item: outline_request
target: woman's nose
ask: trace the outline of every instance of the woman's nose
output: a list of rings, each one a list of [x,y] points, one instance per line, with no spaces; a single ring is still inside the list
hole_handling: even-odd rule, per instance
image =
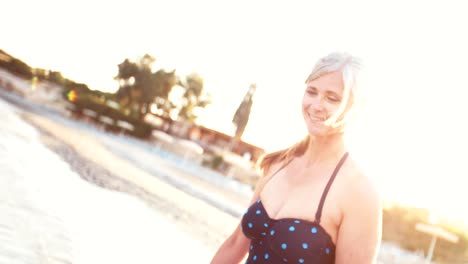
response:
[[[318,112],[320,112],[324,111],[324,104],[323,100],[321,96],[318,96],[313,100],[312,105],[314,110]]]

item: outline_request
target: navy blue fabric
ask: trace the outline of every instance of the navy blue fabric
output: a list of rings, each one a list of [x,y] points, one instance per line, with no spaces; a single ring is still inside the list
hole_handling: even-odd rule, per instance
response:
[[[248,258],[246,263],[253,264],[301,263],[308,264],[330,264],[334,263],[335,257],[335,246],[330,236],[320,224],[321,213],[326,196],[331,185],[335,177],[346,158],[349,153],[345,153],[332,174],[322,195],[316,214],[316,218],[314,221],[292,218],[288,218],[274,219],[270,217],[265,209],[261,199],[250,206],[244,215],[241,222],[242,230],[246,237],[251,239]]]

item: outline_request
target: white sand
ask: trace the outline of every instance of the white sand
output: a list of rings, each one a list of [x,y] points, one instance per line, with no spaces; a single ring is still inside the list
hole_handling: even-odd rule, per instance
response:
[[[2,117],[11,121],[3,120],[1,129],[2,139],[0,146],[2,167],[0,206],[0,241],[9,247],[0,247],[0,263],[36,263],[43,261],[50,263],[66,263],[70,258],[75,263],[207,263],[224,234],[237,223],[236,219],[176,189],[113,155],[92,138],[72,129],[64,127],[45,118],[31,114],[26,114],[27,118],[43,129],[40,133],[20,120],[12,111],[5,115],[10,106],[2,103]],[[43,147],[45,143],[52,151]],[[67,160],[76,164],[66,164]]]

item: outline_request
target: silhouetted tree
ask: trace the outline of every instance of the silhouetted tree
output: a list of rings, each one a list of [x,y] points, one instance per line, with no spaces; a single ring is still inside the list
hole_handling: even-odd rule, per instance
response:
[[[45,69],[39,68],[35,68],[33,71],[35,76],[40,80],[48,80],[49,76],[49,71]]]
[[[59,84],[64,84],[64,78],[61,73],[62,72],[54,71],[50,71],[48,76],[48,80],[54,83]]]
[[[33,77],[32,68],[24,62],[10,55],[2,50],[0,50],[0,67],[3,68],[7,69],[7,70],[24,78],[29,79]]]
[[[169,100],[169,95],[177,82],[177,78],[174,70],[169,72],[163,70],[159,70],[152,75],[152,82],[155,88],[147,87],[146,92],[146,101],[144,101],[146,109],[145,113],[148,112],[151,106],[151,103],[155,103],[158,109],[162,110],[163,116],[169,117],[171,112],[175,107],[174,103]]]
[[[197,108],[203,108],[212,102],[211,101],[209,95],[203,93],[204,84],[204,80],[200,75],[196,73],[192,73],[186,77],[185,82],[178,81],[178,84],[185,90],[181,99],[181,104],[179,105],[178,118],[189,122],[193,122],[196,120],[197,116],[194,110]]]
[[[256,88],[256,84],[251,84],[241,103],[237,109],[233,117],[232,121],[236,128],[235,133],[235,138],[237,139],[241,139],[246,127],[249,120],[250,113],[253,102],[253,96],[255,92]]]
[[[120,88],[117,92],[117,97],[122,107],[128,110],[132,116],[143,118],[145,114],[149,112],[153,103],[155,103],[157,107],[163,111],[164,115],[168,116],[172,105],[168,103],[168,96],[176,82],[175,70],[167,72],[162,69],[152,73],[152,65],[156,59],[148,54],[146,54],[135,63],[126,58],[122,63],[118,65],[118,73],[115,79],[119,81]]]
[[[234,137],[232,139],[228,147],[229,151],[235,149],[237,142],[240,141],[248,122],[253,101],[253,96],[255,92],[256,88],[256,84],[251,84],[241,103],[237,109],[233,117],[232,122],[236,128],[235,129]]]

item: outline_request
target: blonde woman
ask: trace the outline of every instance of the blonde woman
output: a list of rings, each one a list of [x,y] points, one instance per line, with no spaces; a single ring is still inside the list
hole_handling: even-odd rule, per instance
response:
[[[360,170],[346,148],[343,137],[347,121],[357,98],[358,86],[358,74],[361,67],[358,59],[345,53],[332,53],[317,62],[312,72],[307,78],[302,103],[302,114],[309,134],[305,139],[289,148],[266,155],[259,164],[265,175],[258,183],[250,205],[239,225],[220,247],[213,258],[212,264],[240,263],[248,253],[246,263],[270,264],[289,263],[320,264],[366,264],[375,263],[381,236],[381,200],[378,192],[372,183]]]

